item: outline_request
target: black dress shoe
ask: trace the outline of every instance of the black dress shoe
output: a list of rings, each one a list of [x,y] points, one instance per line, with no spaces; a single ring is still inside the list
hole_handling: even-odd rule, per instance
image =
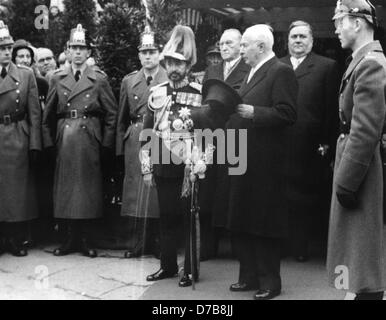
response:
[[[55,249],[53,253],[55,257],[56,256],[65,256],[72,253],[76,252],[75,245],[75,239],[71,238],[67,238],[66,242],[63,243],[60,247]]]
[[[298,262],[303,263],[308,261],[309,259],[310,258],[306,255],[297,255],[296,257],[295,255],[295,260]]]
[[[233,292],[238,292],[249,291],[258,289],[258,287],[256,286],[250,285],[246,283],[241,283],[239,282],[231,285],[229,290]]]
[[[179,283],[179,287],[188,287],[192,285],[192,275],[190,274],[184,274],[182,278],[180,279]],[[195,282],[198,282],[198,278],[195,278]]]
[[[14,256],[17,257],[24,257],[28,255],[28,251],[17,241],[14,239],[9,239],[8,242],[7,250]]]
[[[124,254],[124,258],[129,259],[133,258],[137,258],[141,256],[140,253],[133,251],[126,251]]]
[[[96,258],[97,256],[97,251],[93,249],[91,249],[89,245],[87,240],[86,239],[82,239],[80,243],[79,249],[81,253],[85,256],[92,258]]]
[[[147,276],[146,280],[149,281],[155,281],[162,280],[168,278],[172,278],[176,276],[177,274],[177,272],[171,272],[161,269],[155,273],[148,276]]]
[[[373,293],[362,293],[356,294],[356,296],[354,300],[383,300],[384,294],[384,292],[377,292]]]
[[[274,298],[280,295],[281,291],[280,289],[276,290],[273,290],[268,289],[264,290],[258,290],[254,295],[254,299],[257,300],[269,300]]]

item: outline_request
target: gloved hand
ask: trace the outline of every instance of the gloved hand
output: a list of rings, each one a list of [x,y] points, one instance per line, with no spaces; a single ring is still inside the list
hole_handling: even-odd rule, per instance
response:
[[[117,171],[121,173],[125,171],[125,162],[124,155],[120,155],[116,157],[116,167]]]
[[[346,208],[344,209],[352,210],[357,208],[359,204],[358,198],[355,192],[350,191],[338,186],[338,187],[336,192],[337,198],[342,207]]]
[[[101,152],[101,160],[102,170],[108,172],[112,172],[113,168],[113,150],[110,148],[106,147],[102,147]]]

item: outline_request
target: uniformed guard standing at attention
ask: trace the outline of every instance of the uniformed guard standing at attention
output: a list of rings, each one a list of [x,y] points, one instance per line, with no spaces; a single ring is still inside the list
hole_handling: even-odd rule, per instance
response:
[[[339,108],[341,128],[341,134],[337,142],[329,232],[327,266],[330,285],[356,294],[356,300],[382,300],[386,287],[386,250],[384,218],[383,214],[384,204],[384,194],[383,167],[380,147],[385,124],[386,108],[386,60],[380,43],[374,40],[374,32],[377,27],[377,21],[374,7],[368,0],[343,0],[338,2],[334,18],[336,29],[343,49],[353,50],[352,59],[343,77],[340,89]]]
[[[6,25],[0,20],[0,253],[8,251],[15,256],[27,256],[27,251],[22,245],[22,240],[25,235],[25,222],[37,218],[37,204],[33,181],[32,168],[36,167],[37,158],[41,148],[41,114],[35,77],[31,69],[22,65],[17,66],[11,62],[12,54],[13,40]]]
[[[121,158],[120,163],[124,160],[125,176],[123,184],[122,205],[121,215],[129,217],[129,234],[132,246],[125,254],[126,259],[148,254],[160,255],[157,241],[159,237],[159,212],[157,194],[155,186],[149,188],[145,187],[142,177],[141,166],[138,156],[141,146],[139,135],[143,128],[143,118],[146,111],[151,88],[168,80],[165,69],[159,65],[160,53],[160,45],[157,40],[157,35],[147,27],[141,35],[139,49],[139,56],[142,66],[140,71],[131,73],[124,78],[121,86],[117,128],[116,155]]]
[[[56,163],[54,183],[54,217],[62,220],[66,230],[66,236],[61,246],[53,252],[55,256],[62,256],[77,251],[89,257],[97,257],[97,252],[89,247],[87,231],[92,220],[102,217],[103,211],[102,168],[113,154],[115,139],[117,104],[106,76],[102,71],[93,69],[87,66],[86,61],[90,54],[90,40],[87,32],[79,23],[77,28],[72,30],[69,45],[72,62],[71,66],[63,70],[57,70],[51,78],[46,106],[43,115],[43,132],[44,146],[56,154]]]

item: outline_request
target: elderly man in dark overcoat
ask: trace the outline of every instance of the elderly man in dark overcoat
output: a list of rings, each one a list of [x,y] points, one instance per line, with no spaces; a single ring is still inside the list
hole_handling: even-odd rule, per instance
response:
[[[386,88],[386,60],[380,43],[374,40],[374,30],[378,26],[374,8],[368,0],[344,0],[338,2],[334,19],[337,33],[343,49],[352,49],[352,60],[343,77],[340,89],[339,110],[341,133],[337,142],[329,232],[327,263],[329,282],[331,286],[357,294],[355,300],[382,299],[386,288],[386,254],[384,204],[384,170],[385,156],[382,161],[380,143],[385,144]],[[382,153],[386,156],[385,148]]]
[[[37,155],[41,149],[41,114],[36,81],[32,70],[27,67],[19,65],[17,66],[11,62],[12,47],[14,42],[6,25],[0,20],[0,156],[0,254],[5,250],[16,256],[27,256],[27,251],[22,245],[23,239],[26,235],[25,222],[38,217],[37,205],[32,172],[36,165]]]
[[[103,211],[102,168],[112,160],[115,141],[117,104],[106,76],[102,71],[87,66],[86,61],[90,53],[90,40],[86,32],[80,24],[71,33],[70,44],[70,51],[72,58],[72,66],[66,69],[56,71],[52,77],[50,84],[46,107],[43,116],[43,136],[45,148],[55,149],[56,161],[54,189],[54,217],[61,220],[66,229],[66,236],[61,246],[54,251],[54,255],[59,256],[66,255],[75,251],[81,251],[85,256],[93,257],[97,256],[96,251],[90,248],[87,231],[92,220],[102,217]]]
[[[247,29],[242,38],[241,45],[241,54],[246,63],[251,66],[251,71],[238,91],[244,102],[238,106],[238,113],[232,116],[228,124],[228,129],[236,129],[238,133],[242,129],[247,131],[247,141],[239,141],[247,146],[247,168],[245,174],[232,175],[230,180],[229,227],[234,235],[236,253],[240,262],[239,281],[230,287],[230,291],[245,291],[253,289],[257,290],[253,299],[260,300],[271,299],[280,294],[281,290],[280,263],[280,253],[281,241],[287,234],[287,206],[285,197],[286,185],[285,167],[287,154],[286,128],[296,122],[296,102],[298,87],[296,77],[292,68],[277,59],[272,49],[274,42],[272,31],[268,25],[256,25]],[[236,152],[240,146],[236,145]]]
[[[332,175],[330,164],[334,156],[338,127],[338,67],[334,60],[312,53],[313,41],[313,31],[311,25],[304,21],[295,21],[289,26],[288,44],[289,54],[280,60],[294,68],[299,85],[299,90],[297,102],[297,122],[287,130],[290,138],[289,145],[288,194],[290,221],[290,234],[289,241],[291,253],[297,261],[302,262],[308,260],[308,245],[314,230],[320,232],[319,236],[326,236],[331,192],[330,188]]]

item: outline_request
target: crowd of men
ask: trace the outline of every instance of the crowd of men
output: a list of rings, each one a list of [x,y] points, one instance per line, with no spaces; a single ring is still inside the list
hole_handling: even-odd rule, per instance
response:
[[[163,48],[155,32],[147,27],[141,37],[138,49],[142,68],[126,76],[122,82],[119,101],[115,99],[106,74],[92,62],[88,33],[80,24],[71,31],[67,51],[59,55],[59,67],[51,50],[44,48],[35,49],[25,40],[14,41],[7,26],[0,20],[0,255],[5,251],[22,258],[28,254],[24,244],[27,222],[38,218],[40,210],[52,210],[64,234],[61,245],[53,251],[56,257],[78,252],[92,258],[98,255],[90,245],[89,229],[93,220],[103,217],[103,174],[115,163],[124,169],[121,216],[128,216],[134,246],[124,254],[127,259],[153,253],[160,258],[160,269],[146,278],[149,282],[177,276],[178,231],[184,226],[185,242],[185,262],[179,286],[187,288],[199,280],[199,261],[216,257],[220,230],[229,230],[233,251],[240,263],[238,281],[229,287],[234,292],[254,290],[254,300],[268,300],[280,295],[282,287],[280,268],[284,239],[289,239],[289,252],[300,262],[308,261],[311,223],[331,202],[327,264],[330,285],[336,286],[337,267],[345,266],[348,270],[347,291],[355,293],[357,299],[382,299],[386,284],[384,257],[384,191],[382,150],[386,107],[386,60],[379,42],[374,40],[374,32],[377,27],[375,9],[368,0],[340,0],[333,19],[342,48],[353,52],[340,85],[337,62],[312,52],[314,36],[312,26],[304,21],[293,21],[288,30],[288,55],[279,59],[273,51],[274,40],[272,27],[261,24],[250,27],[242,34],[238,29],[226,29],[219,40],[219,46],[208,49],[208,66],[201,84],[192,79],[191,70],[197,60],[194,33],[189,27],[176,25],[167,44]],[[216,148],[206,143],[190,150],[195,143],[195,129],[234,131],[240,137],[245,130],[248,136],[234,144],[236,154],[247,148],[247,168],[243,174],[229,175],[229,169],[235,164],[210,161]],[[43,161],[54,165],[53,178],[44,173]],[[332,182],[327,176],[332,165],[334,174]],[[164,162],[173,158],[181,162]]]

